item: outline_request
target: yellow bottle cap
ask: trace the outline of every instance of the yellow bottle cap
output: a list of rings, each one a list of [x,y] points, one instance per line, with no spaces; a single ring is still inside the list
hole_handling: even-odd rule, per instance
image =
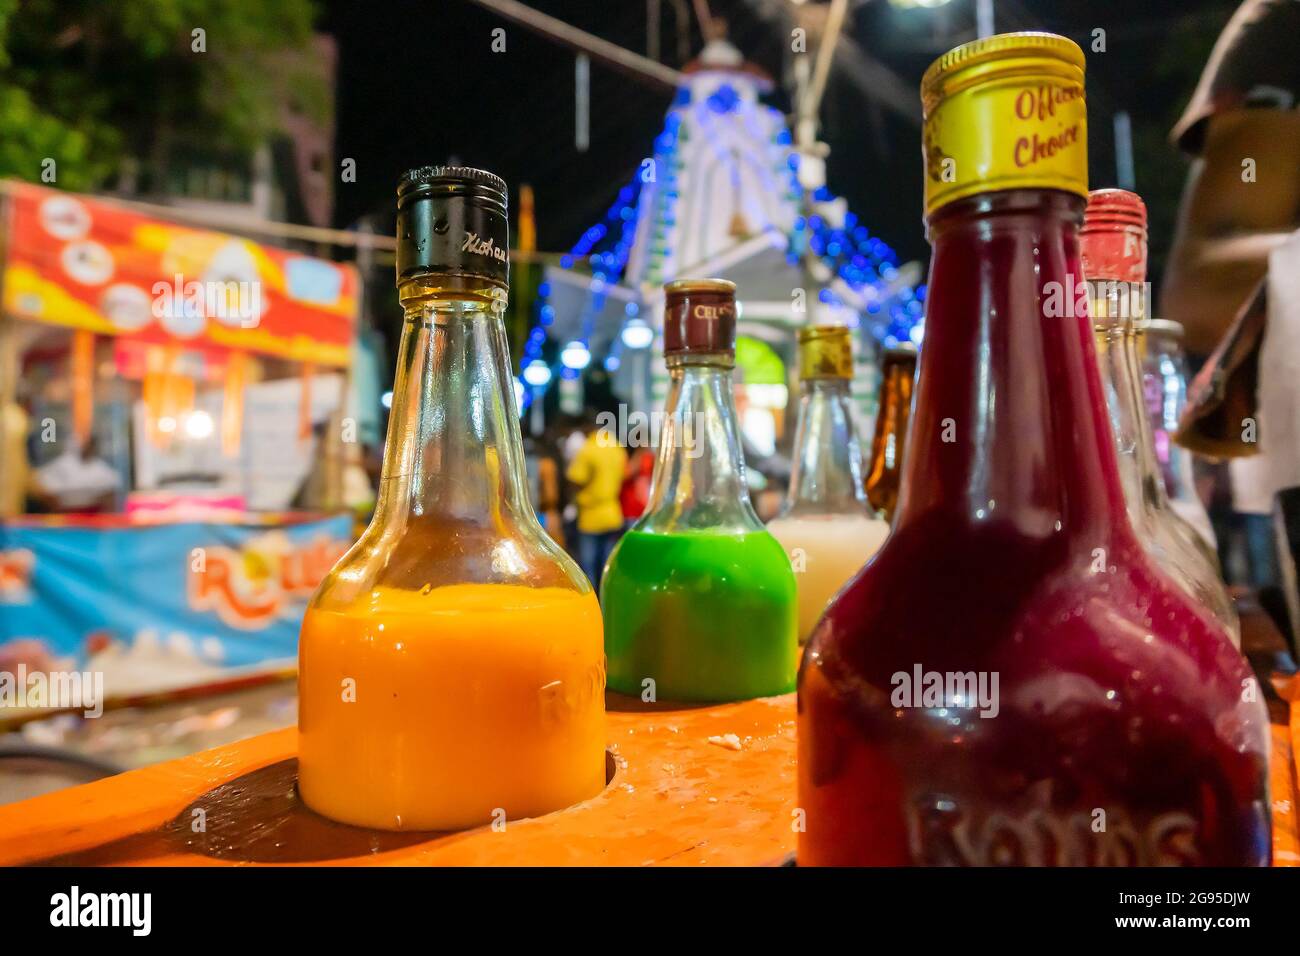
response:
[[[926,70],[921,87],[924,120],[925,208],[927,217],[945,204],[982,192],[1023,188],[1056,188],[1087,197],[1087,134],[1083,52],[1073,40],[1052,34],[1027,32],[998,35],[966,43],[944,54]]]
[[[799,376],[801,380],[816,378],[831,378],[850,379],[852,375],[852,345],[849,328],[838,325],[817,325],[801,328],[798,333]]]

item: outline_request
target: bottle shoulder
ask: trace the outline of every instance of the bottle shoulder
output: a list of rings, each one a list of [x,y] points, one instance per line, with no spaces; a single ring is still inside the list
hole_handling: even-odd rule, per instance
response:
[[[1002,657],[1017,661],[1031,650],[1050,662],[1078,650],[1081,660],[1136,660],[1149,655],[1148,647],[1195,662],[1195,671],[1249,676],[1249,670],[1224,627],[1162,571],[1129,535],[1090,543],[1063,534],[1029,538],[1001,528],[952,529],[936,539],[926,529],[896,528],[867,568],[846,588],[826,616],[834,621],[833,640],[869,648],[895,647],[912,656],[925,651],[988,665]]]
[[[610,558],[604,579],[625,577],[642,581],[660,589],[714,582],[767,589],[793,589],[793,574],[789,558],[780,542],[763,526],[744,530],[694,529],[665,531],[651,530],[638,523],[621,537]]]
[[[340,610],[354,605],[373,592],[387,590],[425,594],[456,585],[473,585],[532,588],[594,596],[593,588],[573,560],[530,515],[514,516],[497,515],[493,521],[456,520],[443,514],[384,521],[378,516],[323,580],[309,603],[310,608]]]

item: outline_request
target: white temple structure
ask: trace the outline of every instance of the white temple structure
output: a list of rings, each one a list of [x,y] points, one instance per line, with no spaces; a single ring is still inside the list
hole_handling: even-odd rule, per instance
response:
[[[657,335],[651,344],[646,326],[656,329],[661,320],[662,284],[676,278],[720,276],[738,284],[740,352],[766,358],[766,370],[792,359],[796,327],[811,322],[837,322],[858,328],[859,373],[854,388],[863,392],[863,411],[870,416],[877,344],[892,345],[913,336],[922,314],[919,265],[900,266],[891,248],[870,233],[821,182],[823,163],[802,161],[783,114],[762,102],[773,81],[725,40],[714,39],[689,66],[652,151],[601,222],[588,229],[559,266],[547,269],[536,324],[525,347],[523,367],[534,366],[559,347],[567,357],[552,380],[575,386],[583,348],[592,363],[603,362],[613,375],[615,391],[635,408],[660,400],[665,379]],[[746,386],[758,386],[749,404],[780,409],[786,402],[786,382],[745,379]],[[649,357],[651,395],[642,364]],[[766,380],[782,373],[757,373]],[[746,360],[737,354],[743,376]]]

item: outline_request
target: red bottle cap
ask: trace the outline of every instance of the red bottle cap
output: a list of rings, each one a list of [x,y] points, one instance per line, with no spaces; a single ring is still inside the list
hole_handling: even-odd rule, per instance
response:
[[[1090,191],[1081,234],[1081,258],[1086,279],[1142,283],[1146,280],[1147,255],[1147,216],[1145,204],[1138,195],[1128,190],[1109,188]]]
[[[664,318],[664,355],[703,353],[734,353],[736,329],[735,285],[729,281],[717,279],[684,279],[667,283],[664,288],[666,296]]]

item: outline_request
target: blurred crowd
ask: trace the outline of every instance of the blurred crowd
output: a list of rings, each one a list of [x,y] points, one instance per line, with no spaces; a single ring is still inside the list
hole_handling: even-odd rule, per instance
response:
[[[600,427],[595,409],[578,416],[562,416],[539,436],[525,436],[524,441],[531,498],[546,531],[572,555],[597,589],[606,560],[623,533],[643,514],[649,502],[657,449],[650,447],[623,447],[615,436]],[[761,520],[767,521],[779,511],[789,473],[789,462],[780,455],[763,456],[747,446],[745,452],[752,501]]]

